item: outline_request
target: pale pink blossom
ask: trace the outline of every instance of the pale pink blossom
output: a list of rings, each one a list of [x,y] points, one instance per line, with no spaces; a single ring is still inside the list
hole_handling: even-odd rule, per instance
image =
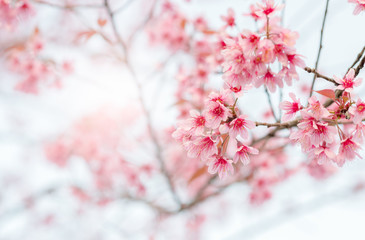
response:
[[[231,71],[237,74],[242,72],[245,69],[246,65],[246,58],[243,51],[242,47],[238,44],[236,40],[227,38],[223,41],[226,43],[226,47],[222,52],[222,53],[224,60],[223,64],[222,64],[224,72],[229,71]]]
[[[330,126],[328,126],[328,123],[322,122],[313,122],[313,126],[310,130],[308,134],[309,134],[311,140],[311,144],[317,147],[324,142],[327,143],[332,143],[334,135],[336,134],[336,131],[334,127]]]
[[[247,116],[245,115],[240,115],[240,116],[232,121],[229,126],[230,126],[229,135],[233,137],[235,137],[239,135],[244,139],[248,139],[249,135],[248,130],[246,129],[251,129],[255,128],[255,123],[249,120],[247,120]]]
[[[353,12],[354,15],[358,15],[360,12],[365,11],[365,0],[348,0],[348,2],[356,4],[356,6]]]
[[[204,136],[198,138],[192,142],[187,146],[188,156],[191,158],[199,158],[203,160],[207,159],[211,156],[218,153],[218,150],[216,145],[216,141],[213,140],[211,136]]]
[[[205,103],[208,104],[212,102],[216,102],[220,103],[224,105],[233,105],[234,101],[234,99],[231,92],[229,90],[225,89],[223,91],[222,89],[219,93],[215,92],[211,92],[208,97],[208,101]]]
[[[339,166],[342,166],[346,160],[352,160],[358,157],[362,159],[362,158],[357,151],[361,149],[361,148],[358,143],[355,142],[352,136],[351,136],[342,140],[340,144],[339,152],[337,157],[336,162]]]
[[[354,140],[357,142],[362,143],[364,142],[365,132],[365,124],[364,124],[360,122],[360,123],[356,125],[354,133],[353,132]]]
[[[264,84],[266,86],[267,86],[270,92],[274,92],[276,91],[276,87],[282,88],[283,86],[282,78],[278,76],[279,75],[273,72],[272,72],[270,68],[268,68],[264,75],[255,80],[255,87],[259,87]]]
[[[191,117],[182,123],[182,127],[194,135],[198,135],[202,134],[205,128],[205,124],[206,122],[205,117],[195,110],[192,110],[191,109],[190,114]]]
[[[362,80],[363,79],[359,78],[356,81],[355,78],[355,70],[352,68],[351,68],[343,79],[337,78],[339,77],[334,76],[334,80],[339,84],[336,88],[336,89],[343,90],[347,92],[351,92],[352,91],[354,87],[356,87],[360,85]]]
[[[267,39],[264,39],[259,42],[259,43],[257,52],[261,53],[261,57],[263,62],[268,63],[273,63],[275,59],[275,54],[274,49],[275,51],[275,46],[273,42],[271,40]]]
[[[252,4],[250,6],[250,12],[248,14],[244,14],[250,16],[256,21],[260,19],[261,18],[257,13],[259,10],[256,5]]]
[[[225,27],[233,27],[235,24],[235,14],[233,9],[231,8],[229,8],[227,12],[227,16],[221,16],[221,18],[225,23]]]
[[[310,151],[308,153],[309,159],[317,161],[318,164],[322,164],[330,162],[335,160],[336,159],[336,155],[334,153],[327,144],[323,144],[318,147],[314,148]]]
[[[229,171],[232,175],[234,173],[234,169],[232,165],[232,160],[229,160],[222,156],[217,155],[209,161],[208,164],[209,165],[208,170],[209,173],[214,174],[218,172],[218,175],[220,179],[224,179],[228,174]]]
[[[315,96],[313,96],[307,100],[310,105],[307,109],[307,111],[310,111],[316,119],[324,118],[329,116],[330,114],[328,110],[319,102]]]
[[[221,121],[226,121],[229,115],[229,109],[228,109],[222,104],[218,102],[214,102],[212,101],[208,103],[206,112],[204,114],[206,121],[207,121],[206,126],[207,126],[213,129],[218,128],[221,122]]]
[[[259,43],[260,43],[260,36],[256,33],[249,31],[243,31],[242,35],[241,33],[241,38],[239,38],[239,43],[242,48],[246,51],[250,52],[250,53],[254,52],[257,48]]]
[[[349,112],[351,113],[353,117],[353,121],[355,124],[359,124],[365,117],[365,103],[360,100],[362,99],[358,99],[356,103],[349,108]]]
[[[234,156],[233,161],[234,163],[238,163],[236,162],[240,161],[245,165],[249,164],[250,161],[249,154],[257,155],[259,152],[259,150],[253,147],[248,146],[244,145],[240,146]]]
[[[263,0],[262,3],[257,3],[258,7],[258,9],[256,12],[257,15],[262,16],[270,17],[275,11],[280,11],[278,10],[282,9],[283,5],[276,6],[274,0]]]
[[[291,92],[289,95],[290,97],[293,101],[294,102],[284,101],[279,105],[281,109],[285,111],[285,112],[282,117],[281,121],[284,122],[291,120],[295,117],[296,113],[302,109],[303,107],[301,104],[299,99],[296,99],[296,98],[295,94]]]
[[[283,78],[287,85],[290,86],[292,85],[292,79],[299,80],[299,77],[295,69],[296,68],[292,68],[282,67],[282,68],[278,74],[279,76]]]
[[[301,58],[302,56],[298,54],[293,53],[291,54],[287,54],[288,63],[291,69],[292,68],[299,67],[303,68],[305,67],[305,63]]]

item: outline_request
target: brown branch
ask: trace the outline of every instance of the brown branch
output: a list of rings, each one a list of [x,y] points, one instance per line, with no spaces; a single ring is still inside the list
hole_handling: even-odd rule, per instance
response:
[[[144,28],[147,23],[151,20],[154,14],[157,4],[159,0],[153,0],[152,6],[151,7],[147,15],[147,16],[142,23],[142,24],[137,27],[130,36],[127,42],[130,43],[131,43],[138,32]]]
[[[67,4],[63,5],[57,4],[50,2],[49,2],[42,0],[31,0],[35,3],[39,4],[48,5],[48,6],[62,9],[67,10],[72,10],[76,8],[102,8],[105,6],[101,5],[83,4],[79,4],[75,5]]]
[[[357,62],[360,61],[361,58],[365,51],[365,46],[364,46],[360,53],[357,55],[357,57],[353,63],[348,69],[347,72],[356,65]]]
[[[315,72],[317,71],[320,57],[322,48],[323,35],[324,31],[325,23],[327,15],[329,0],[327,0],[323,19],[321,30],[320,38],[320,42],[318,52],[316,61],[315,66]],[[309,97],[311,97],[312,96],[315,83],[317,75],[315,74],[313,78],[311,88]]]
[[[150,136],[155,147],[156,153],[156,157],[160,164],[161,171],[166,178],[168,187],[176,203],[181,207],[181,201],[176,192],[174,186],[172,179],[165,165],[164,159],[162,155],[162,148],[154,131],[152,125],[152,120],[151,115],[146,105],[146,101],[143,96],[142,86],[137,77],[137,75],[130,63],[129,58],[128,49],[126,44],[123,40],[118,31],[115,21],[114,15],[109,4],[108,0],[104,0],[105,7],[110,18],[112,23],[112,28],[115,35],[125,54],[124,62],[128,71],[129,71],[136,86],[138,91],[139,99],[142,109],[147,121],[147,128]]]
[[[364,67],[365,61],[365,56],[364,56],[355,70],[355,77],[359,74],[361,69]]]
[[[104,5],[107,12],[109,16],[114,34],[118,42],[122,48],[124,52],[124,60],[125,62],[127,58],[128,60],[128,51],[126,43],[123,40],[118,30],[116,25],[115,18],[114,14],[109,4],[109,0],[104,0]]]
[[[357,67],[356,66],[355,73],[355,77],[358,76],[358,75],[363,67],[364,67],[365,61],[365,54]],[[351,67],[355,66],[357,62],[361,59],[361,55],[363,55],[365,51],[365,45],[363,48],[357,56],[354,62],[348,70],[345,75],[347,74],[347,73],[351,68]],[[334,101],[330,99],[329,99],[322,105],[326,108],[330,106]],[[338,98],[343,95],[343,90],[336,90],[335,95],[336,93],[336,98]]]
[[[314,69],[307,67],[306,67],[303,69],[309,73],[314,73],[315,76],[326,80],[336,85],[337,86],[339,85],[335,80],[319,73]],[[313,92],[313,89],[312,90]]]
[[[279,120],[276,116],[273,105],[270,94],[268,91],[267,87],[266,86],[264,87],[268,102],[269,102],[270,108],[274,118],[275,118],[276,122],[279,122]]]
[[[278,127],[279,129],[290,128],[297,125],[300,119],[296,119],[298,120],[288,121],[290,122],[278,123],[267,123],[259,122],[255,122],[256,126],[265,126],[269,128],[270,127]]]
[[[131,3],[135,1],[136,0],[127,0],[127,2],[125,3],[120,7],[116,10],[115,9],[114,14],[120,13],[121,12],[128,7]]]

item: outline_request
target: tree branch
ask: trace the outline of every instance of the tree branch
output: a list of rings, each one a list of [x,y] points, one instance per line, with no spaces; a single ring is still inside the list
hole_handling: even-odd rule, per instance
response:
[[[327,0],[323,19],[321,30],[320,38],[320,42],[318,52],[316,61],[315,66],[315,72],[317,71],[320,57],[322,48],[323,35],[324,31],[325,23],[327,15],[328,8],[329,2],[329,0]],[[315,83],[315,82],[317,75],[315,74],[313,78],[311,88],[309,97],[311,97],[312,96]]]
[[[336,85],[336,86],[340,85],[333,79],[328,77],[321,74],[316,71],[316,69],[308,68],[310,67],[306,67],[303,69],[309,73],[314,73],[315,77],[318,77],[326,80]],[[313,91],[313,90],[314,89],[310,90]]]

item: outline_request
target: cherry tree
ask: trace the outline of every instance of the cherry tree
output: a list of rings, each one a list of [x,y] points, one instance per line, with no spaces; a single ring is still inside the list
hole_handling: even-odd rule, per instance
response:
[[[0,0],[0,41],[2,82],[1,87],[5,96],[15,96],[16,101],[28,101],[36,108],[36,103],[45,103],[59,97],[60,107],[54,111],[54,125],[40,121],[30,140],[21,134],[19,138],[26,144],[13,171],[1,173],[1,182],[0,221],[23,229],[24,233],[11,238],[49,238],[44,229],[53,229],[57,239],[67,237],[75,239],[212,239],[217,222],[230,218],[237,206],[244,205],[251,209],[259,209],[277,198],[276,190],[297,176],[311,177],[321,182],[347,169],[350,164],[361,166],[365,131],[365,101],[361,95],[363,70],[365,63],[365,46],[355,50],[356,55],[347,56],[351,61],[334,72],[321,67],[327,64],[320,61],[326,41],[338,41],[326,38],[327,24],[332,1],[327,0],[315,7],[321,10],[321,21],[307,33],[320,38],[309,45],[311,52],[300,51],[300,34],[284,21],[290,1],[259,0],[232,7],[228,2],[217,4],[225,7],[223,14],[207,14],[210,9],[203,9],[202,15],[191,10],[199,7],[199,0],[76,0]],[[364,37],[363,28],[365,5],[364,0],[349,0],[345,4],[354,12],[345,16],[354,20],[358,35],[345,38],[360,39]],[[6,115],[11,127],[20,131],[32,131],[26,115],[14,120],[10,110]],[[363,182],[357,181],[344,189],[341,196],[351,195],[363,189]],[[106,103],[86,94],[91,86],[103,92]],[[27,217],[20,222],[12,223],[11,218],[19,214]],[[38,179],[39,188],[32,186],[32,179]],[[237,195],[248,201],[237,203]],[[37,176],[37,170],[42,175],[49,173],[52,177]]]

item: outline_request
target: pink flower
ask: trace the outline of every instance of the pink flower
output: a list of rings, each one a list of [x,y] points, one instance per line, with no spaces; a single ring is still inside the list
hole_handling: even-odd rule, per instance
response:
[[[263,4],[258,3],[258,10],[256,12],[257,15],[261,16],[265,16],[269,17],[270,16],[276,11],[280,10],[283,6],[282,5],[276,6],[274,0],[263,0]]]
[[[250,60],[251,66],[250,66],[252,70],[251,70],[253,74],[258,75],[259,75],[266,72],[266,66],[265,62],[263,62],[261,54],[257,54],[253,56],[252,57]]]
[[[348,137],[341,141],[338,155],[336,161],[339,166],[341,166],[344,164],[345,160],[353,160],[356,156],[360,158],[362,158],[356,151],[362,148],[354,141],[353,140],[352,136]]]
[[[205,128],[205,125],[206,121],[204,116],[202,116],[199,112],[195,110],[191,110],[190,112],[191,118],[185,121],[182,125],[183,128],[195,135],[198,135],[202,134]]]
[[[281,121],[284,122],[288,121],[294,118],[297,112],[303,108],[303,107],[301,104],[299,99],[296,99],[296,97],[294,93],[289,93],[289,95],[293,101],[294,102],[284,101],[279,105],[282,110],[286,111],[283,115]]]
[[[315,96],[313,96],[307,100],[310,105],[310,107],[306,109],[308,110],[306,111],[310,111],[316,119],[324,118],[329,116],[330,114],[327,109],[323,107],[323,105],[319,102]]]
[[[187,146],[188,156],[191,158],[202,158],[200,159],[205,160],[207,159],[211,156],[218,153],[218,149],[217,148],[216,143],[210,136],[206,136],[204,137],[200,137],[192,142]]]
[[[239,117],[235,119],[230,123],[230,127],[229,134],[230,136],[235,137],[238,135],[242,136],[245,139],[249,138],[248,137],[248,130],[246,129],[251,129],[255,128],[255,123],[251,121],[246,119],[248,117],[244,115],[240,115]]]
[[[278,86],[281,88],[283,87],[283,83],[281,78],[275,73],[273,72],[268,68],[265,74],[256,80],[255,85],[257,88],[264,84],[267,86],[270,92],[275,92],[276,90],[276,86]]]
[[[221,90],[221,92],[220,93],[214,92],[210,93],[208,97],[209,101],[206,103],[208,104],[211,102],[216,102],[220,103],[224,105],[233,105],[234,103],[234,98],[232,97],[232,93],[228,90]]]
[[[365,0],[348,0],[348,2],[357,4],[353,12],[354,15],[358,15],[361,11],[365,11]]]
[[[292,79],[299,80],[299,77],[295,69],[296,68],[292,68],[282,67],[282,68],[278,74],[279,76],[284,78],[284,80],[288,86],[291,86],[292,84]]]
[[[349,111],[353,116],[353,121],[355,124],[359,124],[364,119],[365,115],[365,103],[358,99],[356,103],[356,105],[352,105],[349,109]]]
[[[221,19],[225,22],[226,22],[225,28],[226,27],[233,27],[235,24],[235,17],[234,10],[231,8],[229,8],[228,11],[227,16],[221,16]]]
[[[233,162],[236,163],[239,161],[240,161],[245,165],[249,164],[250,161],[249,154],[253,154],[255,155],[259,153],[259,150],[255,148],[244,145],[240,146],[242,147],[239,147],[235,155],[234,154]]]
[[[331,151],[327,144],[323,144],[318,147],[314,148],[310,151],[309,151],[308,155],[311,160],[316,160],[319,165],[324,164],[335,160],[336,159],[336,155]]]
[[[241,46],[240,47],[236,41],[237,40],[226,38],[224,41],[226,45],[226,47],[222,52],[222,53],[224,60],[223,64],[222,64],[224,72],[229,71],[231,71],[237,74],[242,72],[245,69],[246,65],[246,58],[243,52],[243,50]]]
[[[324,142],[328,144],[333,142],[333,136],[336,132],[335,128],[326,124],[328,123],[318,121],[312,114],[302,110],[301,113],[302,119],[298,125],[299,130],[291,133],[290,138],[297,141],[301,143],[301,146],[304,151],[312,150],[313,146],[318,147]]]
[[[256,33],[246,30],[241,34],[241,38],[239,39],[239,43],[242,48],[246,51],[250,52],[251,54],[257,48],[260,41],[260,36]]]
[[[300,58],[302,56],[298,54],[287,54],[287,57],[290,68],[295,68],[297,66],[303,68],[305,67],[305,65],[304,61]]]
[[[257,5],[251,4],[250,7],[250,12],[248,14],[244,14],[250,16],[256,21],[260,19],[260,17],[261,16],[257,15],[257,11],[260,10],[255,6]]]
[[[352,68],[351,68],[346,75],[344,79],[336,78],[338,77],[334,76],[335,81],[340,85],[336,87],[336,89],[343,90],[347,92],[351,92],[353,89],[353,87],[356,87],[360,85],[362,80],[360,77],[357,81],[354,79],[355,75],[355,70]]]
[[[258,51],[260,54],[261,52],[262,60],[265,63],[273,63],[275,59],[275,54],[274,49],[275,51],[275,46],[272,41],[268,39],[264,39],[259,42]]]
[[[226,121],[229,115],[229,110],[222,104],[218,102],[209,102],[208,106],[207,107],[207,111],[205,112],[205,116],[207,123],[206,125],[211,128],[213,129],[218,128],[221,122],[222,121]]]
[[[357,123],[355,130],[353,134],[355,140],[360,143],[363,143],[363,141],[365,134],[365,124],[361,123],[359,123],[358,125]]]
[[[309,135],[311,140],[311,144],[317,147],[324,142],[327,143],[332,143],[334,134],[336,133],[334,127],[328,126],[328,123],[318,122],[313,122],[313,126],[311,130],[310,128]]]
[[[214,174],[218,172],[219,177],[220,179],[224,179],[227,175],[228,171],[229,172],[232,174],[234,173],[234,169],[232,165],[232,160],[229,160],[221,156],[218,155],[209,161],[208,166],[209,164],[208,171],[209,173]]]

